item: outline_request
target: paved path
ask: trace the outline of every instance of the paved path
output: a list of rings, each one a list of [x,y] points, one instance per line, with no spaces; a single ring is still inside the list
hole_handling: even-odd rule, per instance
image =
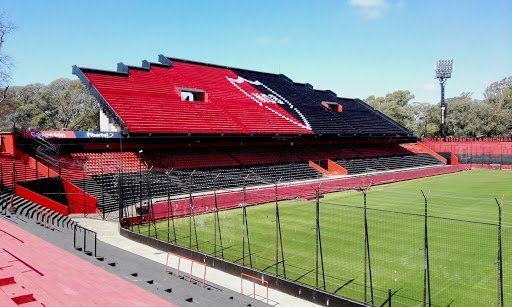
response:
[[[98,239],[104,242],[146,258],[165,265],[168,255],[164,252],[128,239],[120,235],[117,222],[98,220],[100,219],[74,218],[74,220],[84,227],[96,231],[98,235]],[[213,268],[208,267],[206,274],[207,281],[235,291],[240,292],[241,288],[241,281],[239,276],[235,276]],[[269,304],[288,307],[303,306],[320,306],[296,297],[269,288]],[[198,279],[202,279],[203,270],[194,267],[193,273]],[[185,267],[190,269],[190,261],[182,258],[181,263],[181,268]],[[256,291],[257,295],[263,295],[266,291],[262,286],[257,286]],[[177,263],[176,259],[170,259],[169,263],[170,267],[177,268]],[[249,288],[250,284],[244,283],[244,287],[247,286],[247,291],[253,293]]]

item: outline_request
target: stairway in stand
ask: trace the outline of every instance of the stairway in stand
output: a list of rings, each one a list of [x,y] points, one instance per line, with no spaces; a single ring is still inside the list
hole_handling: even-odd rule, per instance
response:
[[[69,229],[72,229],[76,223],[66,216],[60,214],[50,209],[41,206],[31,201],[25,199],[6,191],[0,191],[0,215],[9,216],[17,215],[18,216],[30,219],[36,219],[42,226],[49,227],[57,227]]]

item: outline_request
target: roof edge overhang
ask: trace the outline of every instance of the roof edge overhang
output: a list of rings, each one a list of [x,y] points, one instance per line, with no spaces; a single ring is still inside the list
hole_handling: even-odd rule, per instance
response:
[[[75,65],[73,65],[72,69],[72,73],[78,77],[81,82],[85,85],[88,91],[91,95],[95,97],[99,104],[108,116],[110,117],[120,126],[123,133],[128,133],[128,130],[124,122],[121,118],[110,106],[106,100],[101,94],[93,85],[86,76],[85,73],[100,73],[118,76],[127,76],[127,74],[112,71],[98,70],[86,68],[82,68]]]
[[[348,135],[334,134],[211,134],[189,133],[175,134],[177,133],[131,133],[126,137],[131,138],[154,138],[177,139],[189,138],[206,139],[222,138],[225,139],[250,139],[254,140],[259,139],[288,139],[292,140],[301,139],[310,140],[314,139],[347,140],[390,140],[413,141],[417,140],[416,136],[389,134]]]

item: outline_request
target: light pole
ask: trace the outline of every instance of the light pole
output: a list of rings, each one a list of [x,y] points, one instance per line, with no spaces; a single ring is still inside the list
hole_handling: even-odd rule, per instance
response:
[[[439,80],[441,88],[441,114],[440,133],[442,137],[446,137],[446,113],[447,107],[446,109],[445,94],[445,84],[447,79],[451,78],[451,74],[453,69],[453,60],[439,60],[436,65],[435,69],[436,77]]]

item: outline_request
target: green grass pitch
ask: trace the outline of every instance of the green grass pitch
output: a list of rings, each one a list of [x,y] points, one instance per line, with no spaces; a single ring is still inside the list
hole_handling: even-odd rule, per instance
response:
[[[424,201],[420,189],[427,194],[429,201],[429,245],[432,304],[439,306],[482,306],[497,305],[497,206],[493,197],[504,198],[503,213],[503,260],[505,303],[512,303],[512,172],[476,170],[372,187],[367,194],[369,238],[375,305],[380,305],[386,298],[388,288],[395,292],[392,305],[407,306],[418,306],[422,304],[423,290]],[[325,195],[320,201],[320,218],[326,286],[328,291],[360,301],[364,301],[364,253],[363,196],[361,192],[348,191]],[[294,200],[279,202],[281,225],[287,278],[315,286],[315,200]],[[247,207],[247,211],[253,267],[275,274],[275,250],[276,244],[275,203]],[[225,258],[234,262],[242,257],[242,208],[219,212]],[[195,215],[199,249],[204,252],[213,254],[214,230],[214,214]],[[179,245],[189,246],[189,217],[174,220]],[[158,239],[167,240],[167,220],[157,223]],[[284,273],[279,266],[279,275]]]

